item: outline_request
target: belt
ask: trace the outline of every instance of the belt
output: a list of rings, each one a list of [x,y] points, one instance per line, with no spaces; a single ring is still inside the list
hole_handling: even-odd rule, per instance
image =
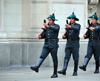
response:
[[[68,41],[74,41],[78,40],[79,42],[80,38],[67,38]]]
[[[54,41],[58,42],[59,39],[45,39],[45,41]]]
[[[98,37],[91,37],[88,39],[93,40],[99,40],[100,38]]]

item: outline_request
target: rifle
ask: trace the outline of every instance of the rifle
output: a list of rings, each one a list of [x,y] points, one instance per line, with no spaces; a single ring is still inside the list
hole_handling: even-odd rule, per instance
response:
[[[68,29],[69,28],[65,28],[66,32],[65,31],[64,36],[66,36]],[[67,25],[68,24],[68,20],[66,20]]]
[[[86,33],[83,35],[87,35],[87,34],[89,30],[88,26],[86,29],[87,29]],[[91,26],[90,21],[89,19],[88,22],[89,28]]]
[[[42,36],[46,29],[44,28],[40,28],[43,29],[42,33],[39,35]],[[44,20],[44,23],[46,23],[46,20]]]
[[[88,20],[88,23],[89,27],[93,24],[90,24],[90,20]],[[84,35],[88,35],[87,34],[89,30],[89,28],[85,28],[88,29]],[[98,8],[97,8],[94,14],[96,14]]]

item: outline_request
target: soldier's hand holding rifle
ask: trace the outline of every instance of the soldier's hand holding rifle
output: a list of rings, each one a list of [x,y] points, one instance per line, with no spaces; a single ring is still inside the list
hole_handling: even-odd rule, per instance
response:
[[[65,37],[65,35],[62,35],[63,40]]]
[[[43,29],[42,33],[38,35],[38,38],[41,39],[41,37],[45,30],[45,28],[41,28]],[[47,24],[46,26],[46,21],[45,19],[43,24],[46,28]]]
[[[38,38],[41,39],[41,35],[38,35]]]
[[[66,24],[64,25],[68,28],[70,28],[72,27],[68,24]]]
[[[68,24],[65,24],[66,28],[65,27],[66,31],[64,34],[63,36],[62,34],[62,38],[65,39],[68,29],[68,28],[72,28],[71,27],[68,23],[68,20],[66,20],[66,23]]]
[[[49,26],[45,23],[42,24],[47,28],[49,28]]]
[[[91,30],[95,30],[95,28],[93,27],[88,28]]]
[[[84,33],[83,37],[86,38],[86,35]]]
[[[86,28],[87,30],[85,34],[84,33],[83,37],[86,38],[86,36],[89,30],[96,30],[92,27],[89,26],[91,26],[90,21],[89,19],[88,22],[89,28]]]
[[[65,27],[66,31],[67,29],[67,28],[71,28],[71,26],[69,24],[65,24],[66,29]],[[66,32],[66,34],[62,35],[63,40],[66,36],[64,36],[68,33]]]

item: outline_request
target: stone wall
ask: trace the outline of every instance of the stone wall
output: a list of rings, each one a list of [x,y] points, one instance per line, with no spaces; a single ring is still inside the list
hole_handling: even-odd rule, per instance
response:
[[[38,60],[42,50],[43,44],[42,42],[29,42],[28,43],[26,42],[20,43],[16,42],[18,43],[12,42],[14,43],[0,43],[0,65],[1,69],[3,67],[10,67],[8,66],[14,67],[29,66],[34,65],[36,64]],[[65,55],[65,46],[66,42],[60,42],[59,45],[60,46],[58,50],[58,56],[59,66],[60,68],[63,64],[63,60]],[[87,47],[87,43],[83,42],[80,42],[80,50],[79,54],[80,54],[79,64],[83,64],[84,58],[85,54],[86,56]],[[52,61],[50,53],[44,62],[42,66],[49,67],[53,66]],[[73,66],[73,57],[71,57],[71,62],[70,60],[69,66]],[[93,64],[94,62],[94,58],[92,58],[92,60],[88,63]]]

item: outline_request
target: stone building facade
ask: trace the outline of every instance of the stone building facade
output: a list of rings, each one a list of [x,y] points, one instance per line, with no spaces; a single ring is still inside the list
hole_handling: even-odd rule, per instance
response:
[[[72,13],[72,12],[75,7],[75,14],[79,19],[80,21],[76,23],[80,23],[81,24],[81,28],[80,37],[81,38],[80,43],[80,62],[78,63],[82,64],[84,60],[84,56],[86,55],[87,45],[87,41],[89,40],[84,40],[83,37],[83,35],[86,31],[86,27],[88,26],[87,21],[89,16],[93,14],[95,11],[97,7],[98,9],[97,13],[100,18],[100,0],[0,0],[0,68],[4,67],[21,66],[28,66],[36,64],[37,61],[41,53],[44,41],[43,39],[39,40],[38,38],[38,34],[42,33],[43,21],[45,19],[56,9],[56,11],[55,15],[58,20],[56,23],[57,23],[60,25],[60,29],[59,38],[60,39],[59,44],[58,54],[59,66],[62,66],[65,53],[64,53],[66,41],[65,39],[62,39],[62,36],[65,32],[65,25],[67,17],[68,16]],[[52,66],[52,60],[50,54],[47,59],[44,62],[42,66],[48,67]],[[89,64],[93,64],[94,62],[94,58],[93,57]],[[70,65],[74,64],[73,63],[72,58],[69,64]],[[99,20],[98,22],[100,22]]]

